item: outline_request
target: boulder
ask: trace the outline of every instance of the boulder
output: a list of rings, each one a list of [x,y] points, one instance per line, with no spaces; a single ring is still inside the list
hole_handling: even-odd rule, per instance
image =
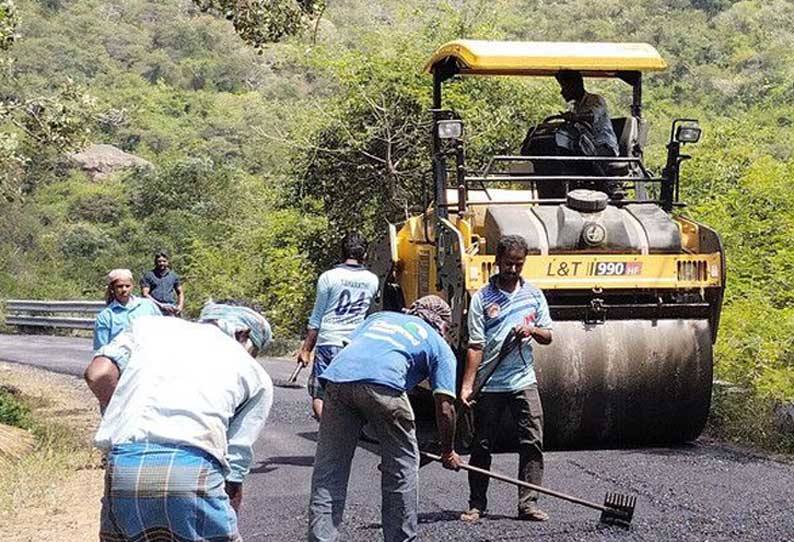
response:
[[[95,144],[80,152],[70,155],[70,160],[90,177],[93,179],[99,179],[120,170],[133,167],[142,168],[152,168],[153,166],[150,162],[134,155],[125,152],[112,145],[106,144]]]

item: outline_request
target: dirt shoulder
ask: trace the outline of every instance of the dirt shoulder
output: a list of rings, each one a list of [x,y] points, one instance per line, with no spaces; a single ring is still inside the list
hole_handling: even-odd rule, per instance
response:
[[[103,472],[100,468],[100,455],[92,448],[91,439],[99,420],[97,404],[81,379],[25,366],[0,362],[0,383],[15,387],[33,407],[33,414],[37,424],[37,449],[21,460],[0,470],[0,540],[11,542],[38,542],[46,540],[67,540],[71,542],[94,542],[98,535],[100,501],[103,487]]]

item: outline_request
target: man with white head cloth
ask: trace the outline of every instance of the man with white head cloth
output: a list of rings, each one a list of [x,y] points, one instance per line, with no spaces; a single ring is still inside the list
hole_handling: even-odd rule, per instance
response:
[[[105,296],[106,307],[96,316],[94,327],[94,351],[109,343],[117,336],[130,326],[131,321],[141,316],[161,315],[159,308],[149,299],[136,297],[132,294],[133,288],[133,276],[131,270],[119,268],[110,271],[106,277],[107,285]]]
[[[100,541],[137,540],[186,540],[241,541],[236,522],[242,498],[242,483],[252,462],[252,448],[268,416],[273,399],[272,380],[254,358],[271,340],[271,329],[265,318],[252,308],[231,302],[206,304],[197,323],[161,317],[138,317],[127,330],[97,352],[84,374],[89,387],[99,401],[103,415],[94,444],[108,455],[101,514]]]

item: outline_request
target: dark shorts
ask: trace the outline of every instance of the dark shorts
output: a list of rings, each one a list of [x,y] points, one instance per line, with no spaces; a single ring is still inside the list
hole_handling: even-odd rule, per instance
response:
[[[324,395],[324,387],[320,381],[319,378],[335,356],[342,350],[342,346],[326,345],[316,347],[311,375],[307,383],[307,388],[310,396],[314,399],[323,399]]]

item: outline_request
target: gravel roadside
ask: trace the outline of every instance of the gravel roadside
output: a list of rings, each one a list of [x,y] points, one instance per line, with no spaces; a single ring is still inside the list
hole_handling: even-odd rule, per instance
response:
[[[99,467],[99,454],[91,448],[91,437],[99,419],[95,400],[79,378],[21,365],[0,362],[0,383],[17,388],[33,407],[33,413],[37,422],[46,429],[41,430],[37,451],[0,472],[0,540],[7,542],[33,542],[50,541],[95,542],[97,538],[103,472]]]

